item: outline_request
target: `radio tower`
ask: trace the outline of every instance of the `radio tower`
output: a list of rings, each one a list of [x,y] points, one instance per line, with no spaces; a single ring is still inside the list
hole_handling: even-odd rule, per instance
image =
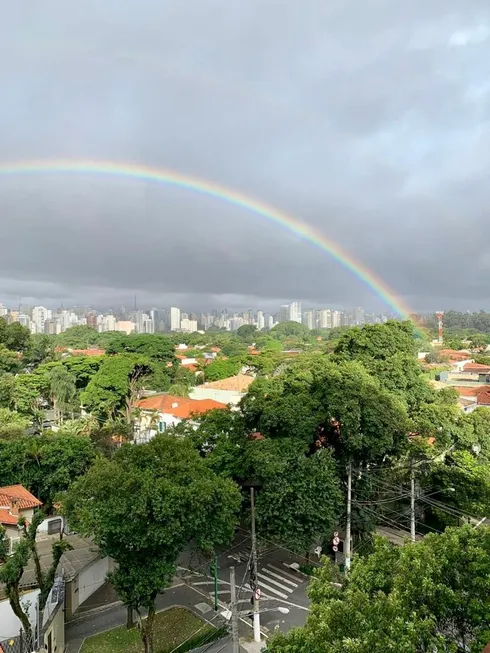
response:
[[[438,341],[442,346],[443,340],[443,318],[444,312],[440,311],[436,313],[436,314],[438,321]]]

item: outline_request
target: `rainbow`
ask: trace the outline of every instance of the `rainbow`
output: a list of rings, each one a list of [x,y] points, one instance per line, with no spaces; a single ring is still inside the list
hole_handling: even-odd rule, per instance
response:
[[[98,174],[165,184],[185,189],[224,201],[263,217],[271,222],[283,227],[326,252],[341,265],[352,273],[367,286],[392,310],[402,318],[409,319],[413,312],[383,280],[361,262],[355,259],[338,244],[313,227],[304,223],[300,220],[260,201],[251,198],[239,192],[206,180],[194,178],[177,172],[140,165],[105,161],[75,160],[39,160],[4,164],[0,164],[0,176],[4,177],[22,174],[45,173],[61,173]]]

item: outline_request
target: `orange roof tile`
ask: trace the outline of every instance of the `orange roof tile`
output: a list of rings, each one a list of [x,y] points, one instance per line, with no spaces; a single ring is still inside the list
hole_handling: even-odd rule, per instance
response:
[[[479,372],[485,373],[486,372],[490,372],[490,366],[476,363],[468,363],[463,367],[463,371],[468,372],[478,373]]]
[[[227,409],[227,405],[210,399],[198,400],[170,395],[155,395],[141,400],[136,404],[139,409],[146,410],[154,410],[163,413],[170,414],[182,419],[188,419],[194,414],[202,414],[214,409]]]
[[[217,381],[205,383],[203,387],[237,392],[243,393],[246,392],[251,383],[255,380],[250,375],[239,374],[238,375]]]
[[[477,396],[477,404],[480,405],[490,406],[490,389],[488,388],[484,388]]]
[[[11,514],[10,513],[8,509],[4,508],[0,508],[0,524],[7,525],[17,525],[19,517],[20,516],[15,516]]]
[[[458,393],[462,397],[477,397],[479,393],[486,389],[490,389],[490,386],[483,385],[475,387],[475,386],[471,387],[459,386],[452,386]]]
[[[9,486],[0,487],[0,507],[10,507],[11,500],[17,500],[19,510],[38,507],[42,505],[42,502],[40,501],[25,488],[21,484]]]
[[[98,356],[105,355],[105,350],[103,349],[73,349],[69,351],[73,355]]]

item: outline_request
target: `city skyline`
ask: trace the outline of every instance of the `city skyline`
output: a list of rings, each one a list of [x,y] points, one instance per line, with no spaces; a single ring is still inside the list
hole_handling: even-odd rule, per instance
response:
[[[235,6],[224,0],[201,0],[191,9],[177,0],[156,4],[145,0],[120,7],[114,20],[108,20],[102,3],[74,4],[53,0],[24,12],[17,2],[5,6],[3,46],[9,54],[0,64],[0,79],[10,94],[0,108],[1,167],[13,167],[21,162],[68,160],[163,169],[241,194],[319,232],[318,241],[330,240],[339,256],[330,255],[278,221],[269,221],[236,202],[199,194],[192,189],[88,172],[0,175],[1,224],[6,238],[0,262],[0,296],[12,305],[20,295],[35,303],[92,303],[98,307],[127,303],[133,292],[141,293],[141,306],[263,306],[301,298],[315,305],[360,306],[379,312],[387,310],[370,286],[346,268],[361,266],[415,312],[427,312],[441,305],[474,310],[486,302],[490,261],[484,237],[490,190],[481,173],[490,167],[489,92],[485,65],[490,47],[490,5],[479,0],[450,8],[445,0],[415,1],[408,15],[403,3],[346,0],[337,7],[315,0],[303,12],[295,2],[278,12],[275,0],[252,0]]]
[[[366,323],[382,323],[395,316],[365,312],[363,308],[359,307],[344,312],[333,308],[304,308],[301,302],[297,301],[281,305],[276,312],[249,309],[245,311],[235,311],[224,308],[193,312],[187,312],[178,307],[167,307],[138,310],[135,302],[133,309],[126,309],[123,305],[116,311],[100,312],[88,306],[51,309],[44,306],[33,306],[22,305],[12,308],[0,303],[0,316],[10,323],[18,322],[29,329],[32,334],[59,334],[74,326],[87,325],[101,332],[118,331],[128,334],[132,333],[185,332],[205,331],[214,328],[236,331],[241,325],[250,324],[256,326],[258,330],[267,330],[282,322],[297,322],[306,326],[310,329],[319,329],[347,326],[360,326]]]

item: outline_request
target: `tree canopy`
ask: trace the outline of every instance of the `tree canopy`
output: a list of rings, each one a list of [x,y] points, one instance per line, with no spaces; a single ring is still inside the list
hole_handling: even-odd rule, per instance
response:
[[[490,529],[486,527],[475,529],[467,527],[451,528],[441,535],[427,535],[422,542],[395,548],[382,538],[376,540],[374,553],[368,557],[354,559],[349,576],[342,579],[340,587],[331,583],[340,580],[328,564],[318,571],[310,589],[311,609],[306,626],[275,638],[268,644],[268,652],[274,653],[383,653],[390,651],[401,653],[422,653],[427,651],[464,652],[480,653],[490,639],[488,616],[490,609]]]
[[[149,615],[142,629],[142,636],[146,651],[152,651],[152,631],[156,596],[168,587],[174,573],[177,557],[192,540],[200,549],[210,554],[217,545],[228,543],[233,536],[241,499],[238,489],[231,481],[215,475],[186,440],[163,435],[142,446],[123,446],[110,461],[101,459],[82,477],[73,484],[64,501],[66,515],[81,533],[91,535],[103,554],[112,556],[118,564],[118,569],[110,576],[115,588],[128,608],[137,610],[148,609]]]

